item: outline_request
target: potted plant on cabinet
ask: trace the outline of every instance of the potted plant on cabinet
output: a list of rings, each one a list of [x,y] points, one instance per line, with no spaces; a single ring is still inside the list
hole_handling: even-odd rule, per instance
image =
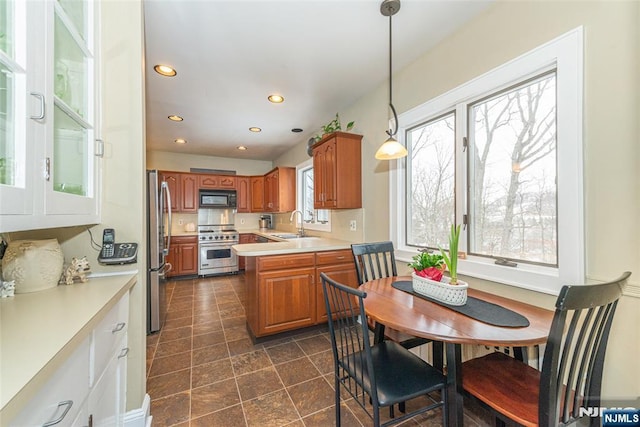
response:
[[[408,265],[414,269],[412,275],[413,287],[414,291],[418,293],[446,304],[459,306],[466,304],[468,284],[457,279],[457,263],[458,243],[460,232],[460,226],[452,225],[449,237],[449,252],[448,254],[440,247],[440,254],[427,254],[430,258],[425,257],[425,252],[413,257],[414,262]],[[444,264],[449,272],[449,278],[442,275],[442,264]],[[435,262],[439,258],[439,264],[425,268],[422,266],[430,262]],[[440,270],[438,274],[435,270]]]
[[[337,131],[342,131],[342,128],[338,112],[336,114],[335,119],[326,124],[321,127],[322,131],[322,135],[316,135],[314,138],[316,142],[321,140],[324,136]],[[349,132],[353,127],[355,122],[351,121],[346,125],[345,132]]]

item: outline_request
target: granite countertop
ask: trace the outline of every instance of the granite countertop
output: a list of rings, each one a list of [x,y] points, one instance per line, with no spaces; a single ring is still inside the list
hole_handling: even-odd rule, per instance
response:
[[[351,249],[351,242],[336,239],[316,237],[311,236],[303,238],[286,239],[275,237],[275,235],[290,234],[295,234],[287,231],[269,230],[242,230],[241,233],[250,233],[255,234],[272,239],[272,242],[264,243],[260,243],[238,244],[231,247],[238,256],[261,256],[283,254],[335,250]]]
[[[89,282],[70,285],[61,285],[45,290],[0,299],[0,391],[0,426],[14,417],[25,403],[29,401],[89,334],[120,299],[136,283],[137,271],[102,277],[89,276]]]

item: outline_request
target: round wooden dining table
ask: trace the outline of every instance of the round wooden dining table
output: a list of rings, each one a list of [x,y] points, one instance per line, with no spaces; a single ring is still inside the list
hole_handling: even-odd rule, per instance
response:
[[[489,293],[469,288],[468,295],[500,306],[522,315],[529,321],[529,325],[524,327],[504,327],[496,326],[474,319],[435,302],[430,301],[392,287],[393,281],[411,281],[411,276],[399,276],[368,281],[359,288],[367,293],[364,303],[366,314],[377,323],[414,336],[430,339],[444,343],[447,365],[446,371],[448,386],[449,424],[453,426],[463,426],[462,359],[461,344],[513,347],[525,347],[545,343],[548,335],[554,312],[549,310]]]

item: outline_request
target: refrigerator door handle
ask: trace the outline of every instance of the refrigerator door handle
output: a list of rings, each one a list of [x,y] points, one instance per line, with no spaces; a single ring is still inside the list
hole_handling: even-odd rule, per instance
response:
[[[159,273],[159,277],[161,278],[165,278],[165,275],[172,270],[172,264],[170,263],[165,263],[163,267]]]
[[[166,207],[167,209],[168,220],[167,235],[167,242],[166,246],[163,251],[164,256],[168,256],[170,248],[171,238],[172,221],[171,200],[171,196],[170,191],[168,185],[166,181],[162,181],[161,186],[162,191],[166,197],[167,203]],[[164,202],[164,197],[161,197],[161,207]],[[161,211],[164,211],[164,208],[162,206]]]

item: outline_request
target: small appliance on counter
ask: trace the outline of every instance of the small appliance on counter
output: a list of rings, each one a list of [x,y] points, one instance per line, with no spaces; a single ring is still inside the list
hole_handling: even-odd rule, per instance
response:
[[[272,215],[268,214],[264,215],[261,215],[259,221],[259,227],[261,230],[272,229],[273,227],[273,220]]]

